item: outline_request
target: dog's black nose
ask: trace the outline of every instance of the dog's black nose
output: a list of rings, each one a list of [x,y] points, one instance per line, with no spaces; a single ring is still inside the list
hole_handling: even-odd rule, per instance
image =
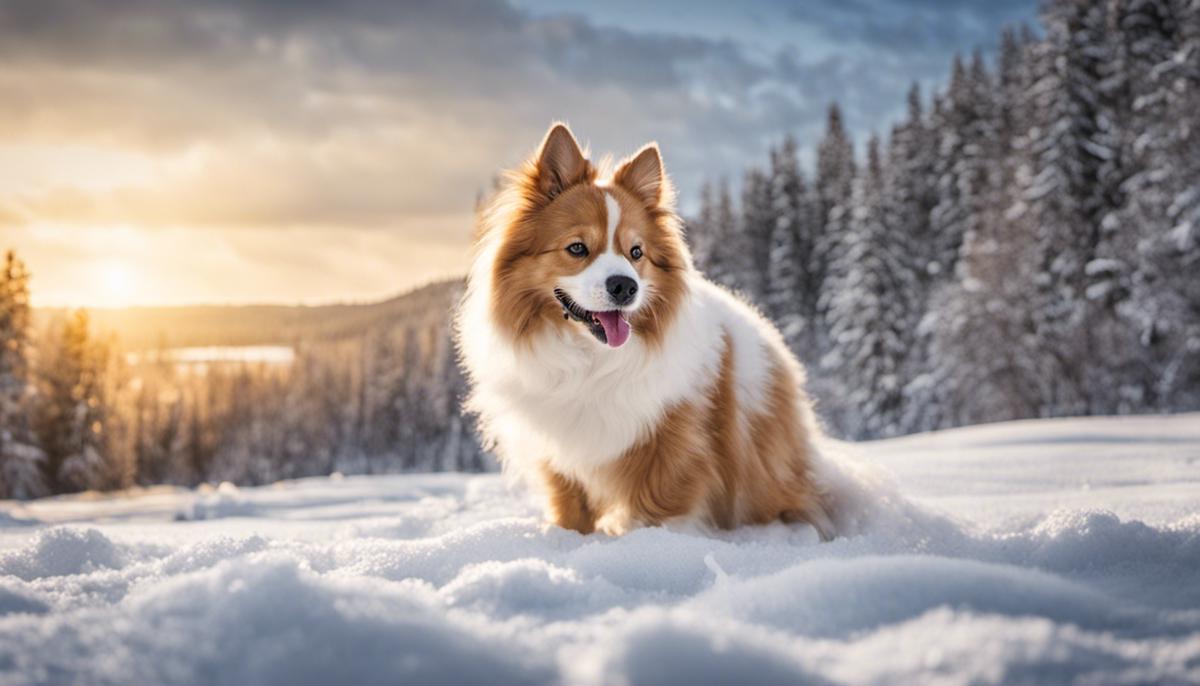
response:
[[[636,281],[629,276],[609,276],[606,281],[606,288],[614,304],[619,307],[629,304],[633,299],[637,292],[638,288]]]

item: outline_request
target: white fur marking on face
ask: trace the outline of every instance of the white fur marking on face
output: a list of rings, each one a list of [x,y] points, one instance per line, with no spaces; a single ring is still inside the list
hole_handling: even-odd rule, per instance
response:
[[[608,277],[616,275],[626,276],[633,279],[639,287],[639,293],[625,309],[634,311],[643,303],[643,297],[640,289],[643,285],[639,276],[626,256],[619,252],[615,240],[615,234],[621,218],[620,206],[611,192],[604,191],[607,217],[608,251],[598,256],[582,273],[562,279],[558,284],[569,296],[586,309],[594,311],[606,311],[614,308],[607,292],[606,285]]]
[[[617,254],[615,242],[615,234],[620,221],[620,206],[611,192],[605,192],[605,198],[607,218],[607,232],[609,251]]]
[[[600,255],[584,270],[578,274],[561,279],[558,285],[573,299],[586,309],[594,311],[605,311],[615,309],[606,290],[607,279],[611,276],[621,275],[631,278],[641,287],[641,279],[626,258],[616,253],[605,253]],[[635,310],[642,302],[641,291],[626,309]]]

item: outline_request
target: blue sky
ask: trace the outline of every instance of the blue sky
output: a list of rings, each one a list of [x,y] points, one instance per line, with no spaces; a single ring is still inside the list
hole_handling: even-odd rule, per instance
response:
[[[694,207],[700,181],[721,175],[736,176],[788,131],[810,152],[829,102],[841,101],[857,140],[894,122],[912,80],[931,87],[944,82],[954,52],[993,48],[1003,24],[1036,18],[1034,3],[931,0],[910,3],[845,0],[833,3],[736,2],[552,3],[541,0],[434,0],[389,3],[382,0],[108,0],[0,0],[0,235],[24,254],[35,270],[35,300],[47,304],[286,301],[305,302],[375,298],[464,270],[474,196],[500,168],[513,165],[531,150],[552,120],[565,119],[596,154],[627,155],[648,140],[658,140],[686,210]]]
[[[786,130],[798,135],[808,145],[819,135],[824,105],[835,100],[843,105],[851,128],[860,140],[873,131],[883,134],[904,110],[904,96],[911,82],[919,82],[926,94],[944,83],[953,55],[979,49],[990,55],[995,51],[1002,26],[1036,22],[1037,0],[994,2],[971,0],[918,0],[912,1],[844,0],[837,2],[781,2],[774,0],[671,2],[646,3],[635,0],[613,0],[601,3],[566,3],[549,0],[516,0],[515,5],[539,18],[574,13],[594,26],[643,34],[694,38],[731,45],[739,55],[770,70],[776,87],[797,102],[796,117],[764,131],[766,140],[775,140]],[[723,166],[723,173],[738,173]]]

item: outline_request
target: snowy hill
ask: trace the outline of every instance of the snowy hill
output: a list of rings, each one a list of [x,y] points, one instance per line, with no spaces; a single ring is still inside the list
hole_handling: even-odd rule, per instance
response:
[[[1046,420],[984,426],[844,447],[862,464],[856,479],[871,498],[860,535],[821,545],[810,529],[773,526],[709,538],[652,528],[615,540],[542,527],[535,501],[507,491],[500,477],[452,474],[305,480],[256,489],[150,490],[128,497],[78,497],[0,504],[0,683],[9,684],[655,683],[1200,683],[1200,414],[1169,417]]]

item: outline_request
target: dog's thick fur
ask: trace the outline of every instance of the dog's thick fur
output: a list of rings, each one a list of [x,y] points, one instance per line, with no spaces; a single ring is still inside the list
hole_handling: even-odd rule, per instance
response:
[[[656,144],[646,146],[606,176],[586,158],[567,127],[555,124],[528,163],[509,175],[508,183],[482,215],[467,290],[457,321],[458,344],[473,387],[467,408],[478,415],[485,439],[497,452],[506,470],[536,477],[546,489],[550,520],[585,534],[598,530],[617,535],[641,526],[675,523],[723,528],[781,520],[813,523],[825,538],[833,533],[812,468],[817,424],[803,388],[804,372],[775,329],[753,308],[695,271]],[[617,309],[603,286],[616,274],[638,285],[635,298]],[[566,315],[569,301],[591,320]]]

